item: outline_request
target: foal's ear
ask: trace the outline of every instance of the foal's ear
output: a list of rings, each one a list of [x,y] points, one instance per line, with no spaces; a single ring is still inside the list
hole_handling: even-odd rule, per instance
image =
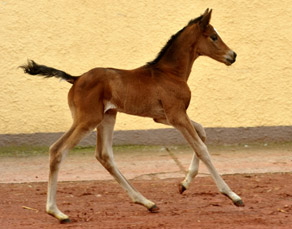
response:
[[[205,31],[206,28],[209,24],[211,18],[212,10],[206,9],[206,10],[202,16],[202,18],[199,23],[200,27],[202,31]]]

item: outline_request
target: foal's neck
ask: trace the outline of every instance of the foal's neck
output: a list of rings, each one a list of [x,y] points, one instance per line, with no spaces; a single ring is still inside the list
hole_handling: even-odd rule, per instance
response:
[[[195,59],[200,55],[196,53],[196,46],[199,35],[194,28],[190,29],[186,28],[173,44],[167,51],[165,54],[157,64],[157,67],[166,72],[180,78],[185,81],[187,81],[191,72],[192,67]]]

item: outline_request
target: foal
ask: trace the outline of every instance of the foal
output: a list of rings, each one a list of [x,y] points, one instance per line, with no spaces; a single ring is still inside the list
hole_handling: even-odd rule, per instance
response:
[[[230,198],[236,206],[244,206],[241,198],[231,190],[218,173],[213,165],[205,143],[205,131],[201,125],[190,120],[186,112],[191,98],[191,92],[187,84],[193,63],[199,56],[204,55],[212,58],[227,65],[234,63],[236,58],[236,53],[229,48],[221,39],[217,32],[209,23],[212,11],[207,9],[203,15],[190,21],[185,27],[175,34],[171,38],[160,52],[156,59],[139,68],[132,70],[123,70],[111,68],[95,68],[79,76],[72,76],[62,71],[42,65],[38,65],[33,61],[28,61],[27,65],[21,66],[25,73],[33,75],[42,75],[46,77],[55,77],[63,79],[73,84],[68,95],[68,101],[73,119],[72,127],[56,142],[50,148],[50,168],[46,209],[47,213],[55,217],[62,223],[70,222],[69,217],[60,211],[56,204],[57,177],[61,162],[69,150],[76,146],[81,139],[97,127],[97,137],[96,158],[108,171],[126,191],[133,202],[143,205],[151,212],[156,212],[159,208],[151,201],[147,199],[132,186],[117,168],[113,156],[112,143],[113,133],[117,112],[123,112],[129,114],[153,118],[155,122],[171,125],[180,131],[195,152],[186,176],[179,186],[180,193],[184,192],[198,172],[199,158],[206,165],[220,192]]]

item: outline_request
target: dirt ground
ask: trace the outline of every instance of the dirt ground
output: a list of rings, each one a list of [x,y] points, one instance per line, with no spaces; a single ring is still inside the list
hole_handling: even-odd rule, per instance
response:
[[[48,170],[48,160],[47,155],[28,156],[0,156],[0,228],[125,228],[288,228],[292,228],[292,150],[291,145],[265,145],[249,146],[245,145],[236,147],[211,147],[212,156],[215,166],[232,189],[242,197],[246,207],[237,207],[226,197],[218,193],[216,186],[204,166],[200,164],[200,173],[191,186],[183,195],[179,194],[177,185],[183,178],[183,172],[178,165],[164,148],[152,148],[117,150],[116,159],[119,166],[124,174],[139,191],[157,204],[160,208],[159,213],[150,213],[143,207],[132,203],[122,188],[108,176],[106,171],[96,163],[93,156],[85,152],[72,154],[62,168],[57,196],[57,201],[60,209],[70,216],[72,223],[64,225],[60,225],[57,220],[45,213],[46,192],[47,186],[46,181]],[[175,153],[178,161],[186,169],[191,159],[191,150],[175,147],[170,150]]]

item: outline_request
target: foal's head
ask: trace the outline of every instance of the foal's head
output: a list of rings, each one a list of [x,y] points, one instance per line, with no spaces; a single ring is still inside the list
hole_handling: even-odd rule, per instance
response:
[[[212,10],[207,9],[203,15],[202,14],[200,21],[194,26],[198,26],[198,30],[200,31],[200,34],[198,39],[196,51],[198,55],[204,55],[223,63],[224,63],[229,66],[230,65],[235,62],[237,54],[227,46],[220,37],[219,35],[212,25],[209,24],[211,16]]]

